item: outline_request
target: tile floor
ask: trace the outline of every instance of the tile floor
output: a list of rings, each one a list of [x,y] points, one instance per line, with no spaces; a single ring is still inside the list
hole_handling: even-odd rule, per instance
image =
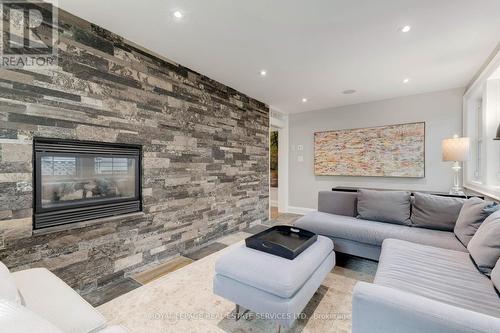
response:
[[[131,277],[118,279],[105,286],[97,289],[87,294],[82,295],[88,302],[94,306],[98,306],[139,287],[150,282],[199,260],[209,255],[219,251],[230,245],[240,241],[252,235],[268,229],[270,226],[283,224],[288,225],[293,224],[296,219],[300,218],[301,215],[285,213],[281,213],[275,218],[260,225],[255,225],[237,233],[225,236],[218,240],[192,252],[184,253],[167,262],[163,263],[148,270],[137,274]]]
[[[183,256],[179,256],[169,261],[159,265],[149,270],[136,274],[133,278],[134,280],[143,285],[147,283],[151,282],[169,273],[179,269],[192,263],[195,259],[188,258]]]
[[[132,333],[177,333],[181,332],[200,333],[276,333],[276,325],[274,321],[263,318],[250,311],[245,312],[244,318],[234,321],[234,303],[213,294],[213,278],[217,259],[232,248],[230,246],[194,262],[186,266],[112,300],[98,307],[110,324],[124,326]],[[305,317],[301,316],[291,328],[282,328],[282,333],[305,333],[316,332],[351,333],[352,299],[353,290],[358,281],[372,282],[377,266],[377,262],[351,257],[341,259],[339,254],[339,263],[327,276],[304,310]],[[241,232],[239,236],[242,240],[247,233]],[[229,236],[234,240],[234,234]]]
[[[97,289],[90,293],[81,296],[85,299],[93,306],[96,307],[124,294],[141,286],[142,284],[138,282],[131,278],[121,278],[123,279],[118,279],[102,287]]]

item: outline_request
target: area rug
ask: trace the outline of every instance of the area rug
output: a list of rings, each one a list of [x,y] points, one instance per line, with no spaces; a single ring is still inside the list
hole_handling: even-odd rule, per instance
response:
[[[132,333],[201,332],[264,333],[277,331],[274,322],[259,318],[251,312],[246,312],[244,317],[236,322],[234,318],[235,304],[213,294],[212,289],[215,262],[222,253],[231,250],[230,246],[134,290],[98,307],[99,311],[113,324],[122,325]],[[368,260],[349,258],[344,260],[330,273],[304,310],[304,315],[289,329],[282,328],[282,333],[315,332],[351,332],[351,312],[352,290],[358,281],[372,282],[376,268],[376,263]]]

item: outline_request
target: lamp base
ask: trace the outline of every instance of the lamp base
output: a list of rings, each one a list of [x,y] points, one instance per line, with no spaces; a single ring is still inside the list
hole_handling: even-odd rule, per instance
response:
[[[460,178],[460,172],[462,168],[460,164],[461,163],[457,161],[453,163],[452,169],[454,173],[454,184],[449,193],[452,195],[465,195],[465,194],[461,185]]]
[[[465,196],[465,192],[464,192],[463,188],[458,188],[452,187],[454,188],[450,189],[449,194],[452,195],[456,195]]]

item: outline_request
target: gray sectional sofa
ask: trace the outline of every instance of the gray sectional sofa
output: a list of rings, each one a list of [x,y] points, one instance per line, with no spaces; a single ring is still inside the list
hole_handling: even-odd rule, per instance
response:
[[[449,201],[450,206],[443,210],[437,206],[423,212],[416,212],[415,198],[410,198],[411,218],[389,212],[389,218],[398,221],[384,222],[355,218],[359,214],[357,202],[359,194],[355,192],[332,192],[319,192],[318,211],[310,213],[298,220],[295,225],[333,238],[336,253],[342,252],[379,261],[377,272],[373,283],[358,282],[353,292],[352,317],[352,333],[491,333],[500,332],[500,298],[497,290],[500,286],[500,212],[497,205],[487,220],[471,224],[457,231],[458,220],[463,220],[463,213],[456,217],[456,209],[460,209],[460,201],[454,200],[459,206],[453,208],[453,200]],[[471,207],[486,207],[479,202],[469,202]],[[388,206],[399,207],[399,202],[389,202]],[[425,219],[435,220],[431,223],[426,223]],[[416,225],[426,225],[425,229]],[[429,229],[433,224],[436,229]]]
[[[295,222],[296,226],[319,234],[331,237],[334,241],[336,253],[344,253],[375,260],[379,259],[382,244],[385,239],[391,238],[404,240],[425,245],[436,246],[457,251],[466,252],[466,248],[455,236],[454,231],[449,231],[412,227],[407,225],[382,222],[370,220],[358,219],[357,202],[358,192],[330,191],[320,191],[318,198],[318,211],[307,214]]]
[[[386,239],[383,244],[379,264],[374,283],[358,282],[353,292],[352,315],[352,333],[500,333],[500,299],[489,278],[477,270],[468,253],[392,239]]]

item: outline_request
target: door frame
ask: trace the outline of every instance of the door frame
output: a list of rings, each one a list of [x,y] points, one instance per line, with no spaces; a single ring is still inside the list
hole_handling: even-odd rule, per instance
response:
[[[288,161],[289,157],[289,140],[288,119],[288,115],[282,114],[280,119],[274,117],[270,117],[269,136],[272,130],[278,130],[278,211],[285,214],[288,210],[288,177],[289,171],[288,169],[289,165]],[[271,208],[271,198],[270,194],[271,188],[269,179],[269,208]],[[269,219],[271,216],[271,210],[269,209]]]

